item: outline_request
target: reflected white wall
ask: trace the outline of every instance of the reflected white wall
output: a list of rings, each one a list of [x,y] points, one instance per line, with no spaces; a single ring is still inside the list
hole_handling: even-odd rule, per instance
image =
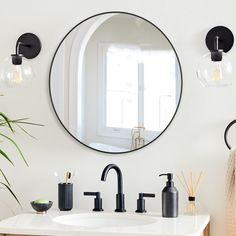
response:
[[[86,117],[85,130],[86,135],[84,141],[85,143],[89,144],[95,142],[109,144],[115,146],[121,147],[126,149],[130,149],[132,140],[130,131],[130,136],[122,137],[116,136],[118,137],[99,135],[98,122],[100,118],[99,115],[100,110],[98,106],[98,100],[101,99],[101,94],[98,93],[102,82],[105,79],[101,78],[102,73],[101,71],[105,66],[101,57],[101,48],[108,44],[117,44],[115,43],[130,45],[138,45],[145,48],[145,46],[150,50],[156,50],[171,51],[172,49],[169,43],[163,35],[157,29],[147,22],[141,19],[129,16],[121,15],[116,15],[104,22],[93,34],[87,44],[85,55],[86,85],[85,89],[87,98],[86,100],[85,113]],[[179,83],[180,79],[176,82]]]

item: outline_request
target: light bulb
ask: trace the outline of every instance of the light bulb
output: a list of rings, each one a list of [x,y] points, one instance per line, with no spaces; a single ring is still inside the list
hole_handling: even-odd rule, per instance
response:
[[[208,87],[220,86],[224,86],[231,85],[233,76],[232,75],[233,70],[230,58],[228,54],[223,53],[222,60],[220,61],[212,61],[211,58],[211,54],[209,53],[202,58],[197,68],[197,76],[203,86]]]
[[[20,65],[13,65],[11,61],[11,58],[7,58],[2,64],[0,67],[0,80],[5,87],[12,87],[12,88],[16,87],[27,86],[28,83],[29,85],[34,76],[34,74],[31,67],[27,62],[25,58],[22,59],[22,64]]]
[[[21,66],[19,65],[15,65],[15,70],[12,75],[12,79],[8,81],[10,82],[8,83],[11,83],[11,86],[19,86],[22,82],[23,81],[22,74]]]
[[[214,62],[215,66],[214,64],[213,75],[213,81],[216,82],[222,80],[222,70],[220,62]]]

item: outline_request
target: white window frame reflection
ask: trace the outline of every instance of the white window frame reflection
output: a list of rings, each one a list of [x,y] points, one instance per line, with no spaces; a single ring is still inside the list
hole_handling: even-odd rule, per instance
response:
[[[132,128],[112,127],[107,127],[106,116],[107,111],[106,106],[106,96],[107,90],[106,92],[107,80],[106,76],[107,70],[107,52],[110,46],[125,47],[129,47],[132,51],[132,49],[140,53],[142,49],[136,45],[129,45],[125,44],[125,45],[113,43],[99,43],[98,48],[98,62],[99,60],[98,68],[98,78],[99,82],[98,95],[98,107],[100,110],[98,111],[97,132],[99,136],[103,136],[120,138],[125,139],[131,139],[131,132]],[[137,91],[138,95],[137,94],[138,104],[138,116],[137,123],[133,126],[143,126],[144,122],[144,93],[143,89],[139,89],[144,87],[144,64],[139,62],[137,65],[138,73],[138,85],[139,87]],[[150,142],[158,136],[162,132],[163,128],[161,126],[161,131],[157,131],[145,130],[145,137],[146,143]],[[170,99],[171,95],[167,94],[167,95],[162,96],[158,102],[160,106],[160,104],[162,99]],[[175,111],[178,99],[175,95],[174,100],[174,109]],[[178,94],[178,83],[176,83],[175,87],[176,93],[174,94]],[[174,78],[178,73],[175,71]],[[161,118],[162,117],[158,117],[160,123]],[[177,69],[177,60],[175,66]],[[174,79],[175,83],[178,79]],[[161,52],[164,53],[163,49]],[[167,124],[169,123],[170,119]]]

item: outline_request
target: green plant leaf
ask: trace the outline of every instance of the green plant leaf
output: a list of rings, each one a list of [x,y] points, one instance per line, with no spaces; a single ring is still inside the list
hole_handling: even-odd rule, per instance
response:
[[[30,122],[18,121],[15,123],[22,124],[31,125],[35,126],[39,126],[43,127],[44,125],[36,123]]]
[[[28,164],[21,150],[18,146],[14,140],[7,136],[1,133],[0,132],[0,136],[1,136],[7,139],[8,140],[15,146],[19,153],[21,157],[27,166],[28,166]]]
[[[17,133],[18,129],[33,138],[36,138],[30,134],[24,127],[24,125],[40,126],[44,126],[44,125],[26,121],[30,118],[13,119],[15,120],[13,120],[9,119],[6,115],[1,112],[0,113],[0,127],[8,127],[13,134]],[[1,185],[5,186],[21,207],[21,205],[19,201],[14,193],[11,189],[11,185],[3,171],[0,168],[0,175],[2,175],[4,180],[4,182],[0,182],[0,186]],[[13,144],[19,153],[21,158],[22,158],[26,165],[28,166],[28,164],[21,150],[15,141],[10,137],[9,136],[2,133],[0,133],[0,136],[4,138],[3,139],[4,142],[6,138],[11,144]],[[7,160],[13,165],[15,165],[13,163],[7,154],[1,149],[0,150],[0,156],[2,156]],[[0,139],[0,143],[2,142]],[[1,93],[0,95],[1,97]]]
[[[18,199],[14,193],[9,186],[2,182],[0,182],[1,185],[4,185],[11,194],[15,199],[20,206],[21,207],[22,207]]]
[[[27,130],[22,127],[17,123],[15,125],[25,133],[32,138],[36,140],[38,139],[32,135],[27,131],[25,131]]]
[[[21,126],[24,125],[29,125],[40,126],[44,126],[44,125],[36,123],[30,122],[28,122],[24,121],[30,119],[28,118],[22,118],[20,119],[10,120],[8,119],[9,124],[11,124],[11,123],[18,127],[18,128],[32,138],[36,139],[37,141],[36,137],[35,137],[28,132],[24,127]],[[8,124],[6,120],[4,119],[0,119],[0,126],[8,126]],[[12,126],[11,126],[14,133],[16,133],[16,132],[13,128]]]
[[[14,166],[14,164],[5,152],[0,149],[0,154],[6,159]],[[0,133],[0,135],[1,135],[1,134]]]
[[[0,116],[4,119],[6,123],[12,132],[13,134],[14,132],[14,131],[12,127],[10,122],[11,122],[9,118],[1,112],[0,111]]]
[[[0,169],[0,172],[7,183],[10,188],[11,186],[11,185],[3,171]]]
[[[30,118],[24,118],[11,120],[5,116],[7,119],[8,120],[2,119],[0,119],[0,126],[6,125],[7,124],[8,126],[8,122],[11,126],[11,122],[13,124],[18,124],[16,123],[21,124],[29,125],[38,126],[42,126],[40,127],[44,126],[44,125],[36,123],[30,122],[25,121],[29,119]]]

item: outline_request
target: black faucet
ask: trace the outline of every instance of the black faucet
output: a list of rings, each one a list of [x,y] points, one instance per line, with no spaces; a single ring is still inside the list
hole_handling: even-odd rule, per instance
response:
[[[102,173],[101,180],[102,181],[106,181],[107,175],[110,170],[113,169],[115,170],[117,174],[118,188],[118,193],[116,195],[116,207],[115,212],[126,212],[125,207],[125,196],[123,192],[123,180],[122,173],[120,169],[117,165],[113,164],[108,164],[104,169]]]

